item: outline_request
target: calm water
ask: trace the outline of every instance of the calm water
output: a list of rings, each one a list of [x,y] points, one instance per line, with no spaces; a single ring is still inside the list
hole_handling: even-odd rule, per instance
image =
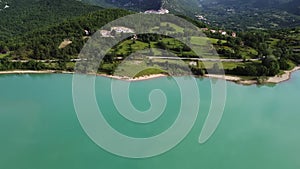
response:
[[[273,87],[242,86],[232,83],[228,83],[228,94],[224,116],[216,132],[210,140],[203,145],[198,144],[198,138],[210,105],[210,81],[206,79],[198,80],[201,97],[201,110],[195,125],[190,133],[177,147],[162,155],[147,159],[126,159],[111,154],[101,149],[90,140],[80,126],[73,107],[72,96],[72,75],[0,75],[0,169],[96,169],[197,169],[300,169],[300,163],[300,76],[300,72],[296,72],[290,81],[281,84]],[[145,110],[149,107],[148,96],[150,90],[158,88],[164,90],[169,101],[164,115],[154,123],[143,125],[128,122],[117,113],[112,102],[109,85],[110,79],[99,77],[96,83],[97,87],[96,91],[100,107],[109,123],[118,131],[134,137],[147,137],[155,135],[163,131],[169,127],[177,116],[180,99],[177,86],[173,80],[165,78],[141,82],[136,82],[131,85],[131,99],[137,109]]]

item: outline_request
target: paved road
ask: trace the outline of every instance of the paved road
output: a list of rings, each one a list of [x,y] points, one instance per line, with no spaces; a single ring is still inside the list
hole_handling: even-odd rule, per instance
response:
[[[244,59],[222,59],[206,58],[187,58],[171,57],[158,57],[152,56],[154,57],[147,57],[150,59],[161,59],[176,60],[185,60],[196,61],[211,62],[244,62]],[[257,61],[260,59],[247,59],[247,61]]]
[[[36,62],[47,63],[59,62],[59,60],[32,60]],[[11,62],[15,62],[26,63],[30,61],[31,60],[10,60]],[[69,60],[69,62],[75,62],[80,61],[83,59],[73,59]],[[86,59],[85,59],[84,60],[88,60]]]
[[[244,60],[242,59],[225,59],[203,58],[189,58],[171,57],[160,57],[152,56],[147,58],[152,59],[159,59],[176,60],[187,60],[194,61],[211,62],[244,62]],[[35,60],[33,61],[44,63],[50,63],[57,62],[60,60]],[[9,60],[12,62],[16,62],[25,63],[29,62],[29,60]],[[70,62],[75,62],[80,61],[83,59],[71,59]],[[260,59],[247,59],[247,61],[257,61]]]

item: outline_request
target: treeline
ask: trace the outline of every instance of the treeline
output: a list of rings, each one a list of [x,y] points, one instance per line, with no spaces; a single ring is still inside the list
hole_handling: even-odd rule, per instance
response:
[[[9,60],[5,59],[0,59],[0,71],[15,70],[44,70],[49,68],[43,63],[32,60],[28,62],[23,63],[21,62],[10,62]]]
[[[258,76],[256,77],[265,76],[273,76],[277,75],[280,71],[281,70],[287,70],[285,69],[281,69],[279,62],[274,58],[268,57],[264,59],[263,58],[262,63],[257,64],[259,63],[245,64],[247,65],[243,67],[239,66],[238,67],[231,70],[226,70],[226,73],[231,74],[245,76]]]

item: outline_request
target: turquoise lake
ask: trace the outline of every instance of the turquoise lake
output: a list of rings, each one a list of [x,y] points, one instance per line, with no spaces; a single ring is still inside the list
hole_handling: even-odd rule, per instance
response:
[[[99,147],[89,138],[80,125],[74,108],[72,96],[72,75],[62,74],[28,75],[0,75],[0,169],[133,169],[300,169],[300,72],[295,72],[289,81],[273,86],[244,86],[229,82],[227,84],[227,97],[225,110],[222,120],[213,136],[204,144],[198,144],[198,138],[210,106],[211,96],[209,79],[197,79],[201,97],[200,110],[196,123],[189,134],[181,143],[171,150],[156,157],[141,159],[132,159],[120,157],[112,154]],[[147,137],[159,134],[168,128],[176,118],[180,103],[180,95],[177,84],[170,78],[162,78],[131,83],[130,90],[130,98],[135,107],[140,110],[147,110],[150,105],[148,98],[149,92],[154,89],[160,89],[164,91],[167,97],[168,101],[164,114],[155,122],[143,125],[130,122],[118,114],[114,106],[110,92],[110,79],[102,77],[97,77],[96,84],[96,94],[98,103],[106,119],[117,131],[133,137]]]

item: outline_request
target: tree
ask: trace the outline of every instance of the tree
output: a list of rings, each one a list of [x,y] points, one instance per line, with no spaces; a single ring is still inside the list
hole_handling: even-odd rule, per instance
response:
[[[262,64],[264,66],[268,69],[268,71],[267,75],[269,76],[273,76],[277,75],[280,71],[280,67],[278,61],[273,57],[265,57],[267,58],[263,59]]]
[[[286,70],[290,69],[290,66],[287,59],[285,58],[280,58],[279,63],[280,69],[282,70]]]
[[[214,63],[213,66],[212,70],[214,74],[215,72],[217,75],[220,71],[219,64],[218,63]]]
[[[10,49],[6,46],[4,46],[2,50],[4,52],[8,52],[9,50]],[[1,52],[1,48],[0,50]]]

